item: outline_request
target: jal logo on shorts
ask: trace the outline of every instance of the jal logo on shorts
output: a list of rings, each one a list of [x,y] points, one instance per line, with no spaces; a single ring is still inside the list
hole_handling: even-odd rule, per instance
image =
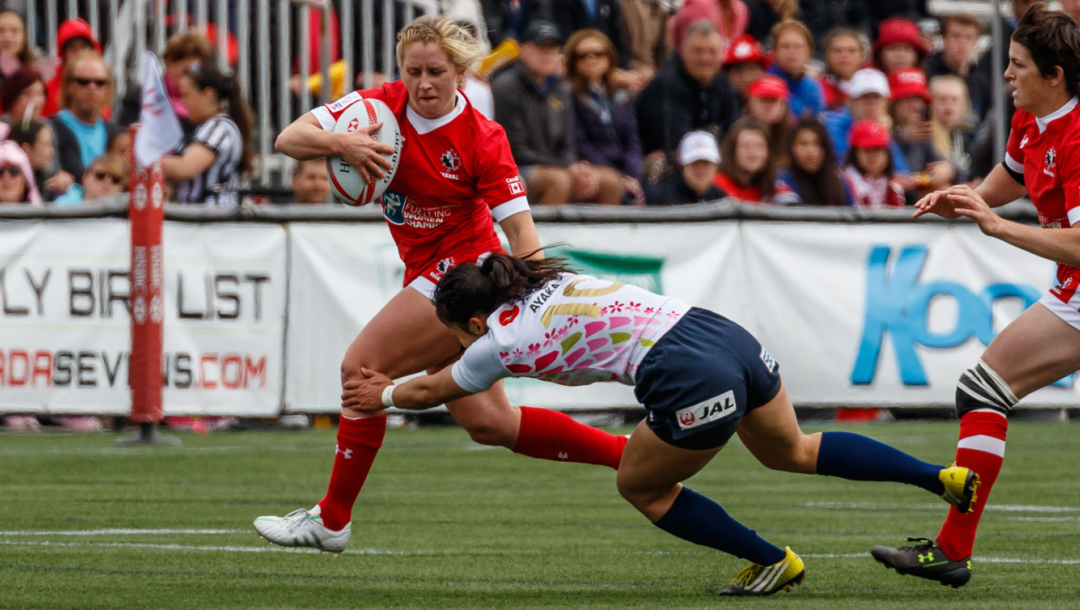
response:
[[[391,223],[397,225],[405,225],[404,212],[403,212],[407,197],[400,193],[388,188],[382,195],[383,206],[384,210],[384,217]]]
[[[499,321],[501,325],[506,326],[513,322],[520,313],[520,307],[516,305],[512,309],[504,311],[499,315]]]
[[[729,391],[696,405],[679,410],[675,414],[681,429],[686,430],[694,428],[721,420],[736,412],[737,407],[733,391]]]

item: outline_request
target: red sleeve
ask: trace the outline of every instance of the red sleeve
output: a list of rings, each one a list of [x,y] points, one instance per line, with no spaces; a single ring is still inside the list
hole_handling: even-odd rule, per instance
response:
[[[479,139],[482,143],[477,150],[475,160],[476,164],[477,188],[482,198],[491,210],[495,221],[499,222],[515,214],[529,209],[524,185],[519,175],[519,169],[514,161],[508,141],[502,128],[496,125],[487,136]]]
[[[1080,225],[1080,137],[1070,141],[1062,147],[1062,152],[1060,156],[1060,165],[1058,175],[1062,177],[1062,186],[1065,200],[1064,205],[1070,226]]]
[[[1024,184],[1024,152],[1022,146],[1026,144],[1025,127],[1027,113],[1020,110],[1015,111],[1011,120],[1011,129],[1006,149],[1006,154],[1003,164],[1013,178],[1020,184]]]
[[[382,101],[392,108],[394,107],[390,102],[393,92],[388,89],[391,82],[380,88],[354,91],[335,101],[313,109],[312,113],[319,122],[323,129],[328,131],[332,130],[337,120],[346,109],[362,99],[372,99]]]

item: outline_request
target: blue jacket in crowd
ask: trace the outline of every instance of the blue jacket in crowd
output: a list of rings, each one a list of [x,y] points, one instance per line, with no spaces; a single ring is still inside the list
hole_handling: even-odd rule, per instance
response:
[[[823,113],[820,118],[829,135],[836,153],[838,161],[843,164],[849,148],[850,134],[854,121],[847,107],[833,111]],[[895,173],[908,173],[909,169],[903,152],[894,140],[890,146],[893,163],[893,169]]]
[[[596,165],[611,167],[626,175],[640,180],[642,176],[642,150],[634,106],[623,90],[611,95],[606,92],[591,91],[586,93],[578,93],[573,96],[575,140],[579,159]]]
[[[801,117],[806,113],[817,116],[826,109],[824,94],[821,84],[815,79],[804,76],[794,79],[789,75],[785,73],[774,64],[770,69],[770,73],[779,77],[787,84],[791,94],[789,104],[792,116]]]

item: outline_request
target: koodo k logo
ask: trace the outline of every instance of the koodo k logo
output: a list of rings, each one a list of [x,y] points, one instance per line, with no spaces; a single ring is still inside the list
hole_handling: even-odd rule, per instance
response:
[[[973,337],[988,345],[994,336],[992,306],[995,301],[1006,298],[1020,298],[1025,308],[1039,300],[1040,292],[1030,285],[1007,283],[990,284],[976,293],[960,283],[941,280],[919,281],[928,253],[927,245],[905,245],[896,257],[890,274],[888,265],[893,249],[886,245],[873,246],[867,261],[866,314],[858,354],[850,378],[851,384],[868,385],[874,381],[884,339],[890,336],[901,380],[905,386],[926,386],[928,381],[915,346],[937,349],[955,348]],[[951,298],[956,302],[957,314],[955,326],[949,332],[933,332],[928,325],[927,314],[932,301],[938,298]]]

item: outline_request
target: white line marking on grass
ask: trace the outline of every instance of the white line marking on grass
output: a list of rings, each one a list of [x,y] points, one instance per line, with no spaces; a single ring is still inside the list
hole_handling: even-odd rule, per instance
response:
[[[187,534],[200,535],[223,534],[242,534],[253,533],[251,529],[97,529],[93,530],[68,530],[46,531],[33,530],[11,531],[0,531],[0,536],[85,536],[108,535],[164,535]]]
[[[1080,559],[1030,559],[999,557],[979,557],[977,556],[972,558],[975,563],[1021,564],[1043,564],[1066,565],[1080,565]],[[806,558],[829,559],[866,558],[870,557],[870,553],[823,554],[805,553],[799,556]]]
[[[940,503],[924,504],[874,503],[837,502],[806,502],[805,507],[812,508],[866,510],[882,509],[891,510],[935,510],[947,508],[945,504]],[[1080,508],[1030,505],[988,505],[985,510],[993,512],[1033,512],[1056,513],[1067,513],[1080,512]]]
[[[290,551],[270,545],[260,546],[213,546],[170,544],[99,542],[12,541],[8,540],[0,540],[0,545],[13,546],[70,547],[136,548],[164,550],[191,551],[232,552],[262,553],[271,552],[286,552],[317,553],[319,549],[307,548],[296,548]],[[500,550],[496,549],[478,550],[393,550],[371,549],[344,550],[342,554],[359,555],[416,556],[498,555],[540,554],[539,550]]]
[[[1080,517],[1007,517],[1004,519],[1011,521],[1045,522],[1073,522],[1080,521]]]

